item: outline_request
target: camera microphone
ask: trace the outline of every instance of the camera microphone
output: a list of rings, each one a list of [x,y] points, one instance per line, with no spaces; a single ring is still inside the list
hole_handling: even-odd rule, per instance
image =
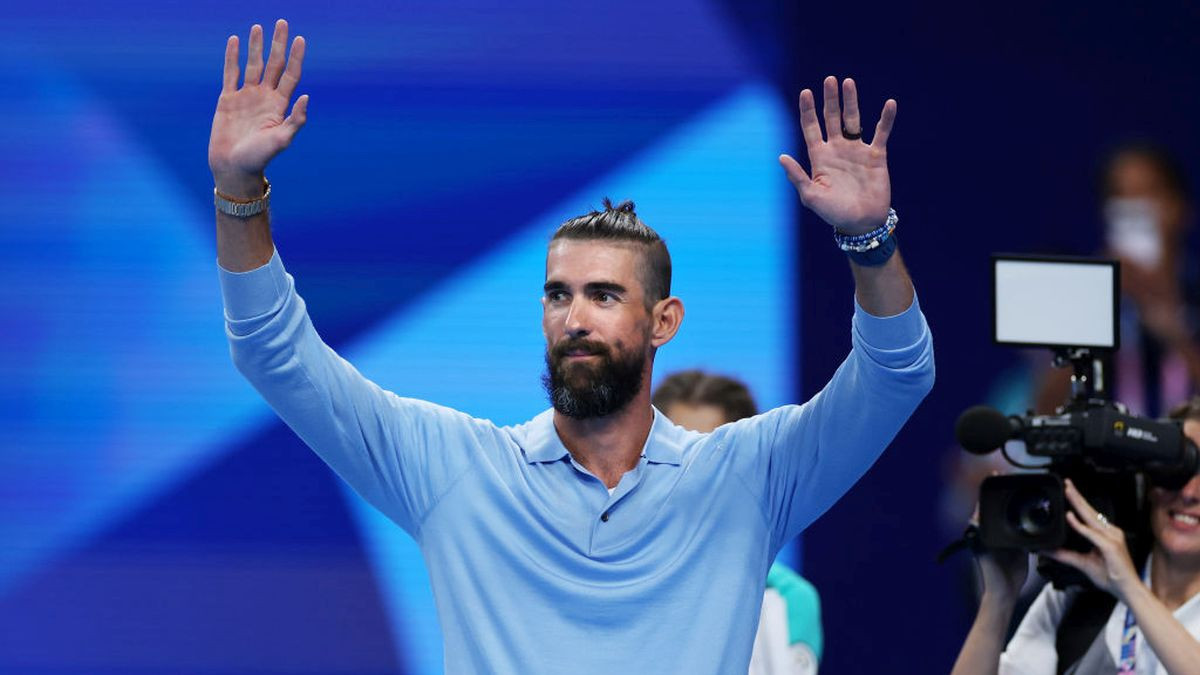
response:
[[[955,426],[955,437],[965,451],[981,455],[989,453],[1004,445],[1008,440],[1019,435],[1023,426],[1019,418],[1009,417],[994,408],[983,405],[977,405],[966,410],[959,417]]]

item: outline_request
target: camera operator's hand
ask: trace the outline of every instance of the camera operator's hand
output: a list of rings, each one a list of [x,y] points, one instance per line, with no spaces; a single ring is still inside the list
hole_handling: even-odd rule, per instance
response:
[[[1028,576],[1029,564],[1029,554],[1022,550],[990,550],[986,549],[979,552],[975,556],[983,585],[983,592],[985,599],[1015,605]],[[970,524],[978,526],[979,510],[977,505]]]
[[[1027,579],[1029,566],[1029,554],[1021,550],[993,550],[980,552],[976,557],[984,587],[984,594],[992,596],[999,600],[1016,602]]]
[[[1075,511],[1066,513],[1067,520],[1073,528],[1093,544],[1094,549],[1086,554],[1062,549],[1047,554],[1053,559],[1080,570],[1098,587],[1112,594],[1125,603],[1131,591],[1141,585],[1141,579],[1135,568],[1126,544],[1125,533],[1092,507],[1078,491],[1068,478],[1065,482],[1065,495]]]
[[[982,599],[974,622],[955,663],[951,675],[993,675],[997,673],[1006,633],[1022,588],[1028,575],[1029,554],[1020,550],[984,550],[975,555],[984,586]],[[978,525],[978,505],[970,523]]]

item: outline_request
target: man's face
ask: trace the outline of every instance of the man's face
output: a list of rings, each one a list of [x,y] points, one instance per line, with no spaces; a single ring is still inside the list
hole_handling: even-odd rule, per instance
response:
[[[1151,513],[1151,527],[1155,539],[1166,554],[1194,562],[1200,562],[1200,475],[1196,475],[1181,490],[1171,490],[1155,487],[1150,491]],[[1184,433],[1195,443],[1200,444],[1200,421],[1189,420],[1184,423]]]
[[[638,272],[642,254],[635,245],[597,241],[561,239],[552,242],[547,255],[546,281],[543,298],[543,329],[547,344],[547,372],[543,380],[555,409],[562,414],[579,419],[605,416],[621,409],[638,394],[646,378],[647,364],[652,353],[651,336],[652,316],[645,306],[642,282]]]

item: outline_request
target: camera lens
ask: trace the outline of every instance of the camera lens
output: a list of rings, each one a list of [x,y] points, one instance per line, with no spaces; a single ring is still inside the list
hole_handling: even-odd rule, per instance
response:
[[[1053,524],[1053,504],[1043,490],[1020,490],[1012,495],[1008,510],[1008,521],[1013,529],[1023,536],[1028,537],[1038,537],[1050,530]]]

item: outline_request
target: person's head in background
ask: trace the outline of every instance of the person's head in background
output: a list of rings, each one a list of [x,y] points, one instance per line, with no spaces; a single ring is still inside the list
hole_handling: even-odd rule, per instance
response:
[[[653,405],[676,424],[692,431],[709,432],[724,424],[755,415],[758,411],[753,397],[745,384],[732,378],[703,372],[698,370],[676,372],[663,380],[652,396]]]
[[[1169,557],[1173,566],[1188,568],[1200,574],[1200,473],[1177,491],[1155,486],[1149,492],[1151,529],[1155,542],[1156,555]],[[1194,397],[1187,402],[1171,410],[1170,417],[1182,421],[1184,434],[1194,443],[1200,446],[1200,397]]]
[[[1128,143],[1118,147],[1107,156],[1099,174],[1099,191],[1102,198],[1102,212],[1106,226],[1106,240],[1111,253],[1142,268],[1152,269],[1178,254],[1185,240],[1191,216],[1189,187],[1183,165],[1165,149],[1148,143]]]

